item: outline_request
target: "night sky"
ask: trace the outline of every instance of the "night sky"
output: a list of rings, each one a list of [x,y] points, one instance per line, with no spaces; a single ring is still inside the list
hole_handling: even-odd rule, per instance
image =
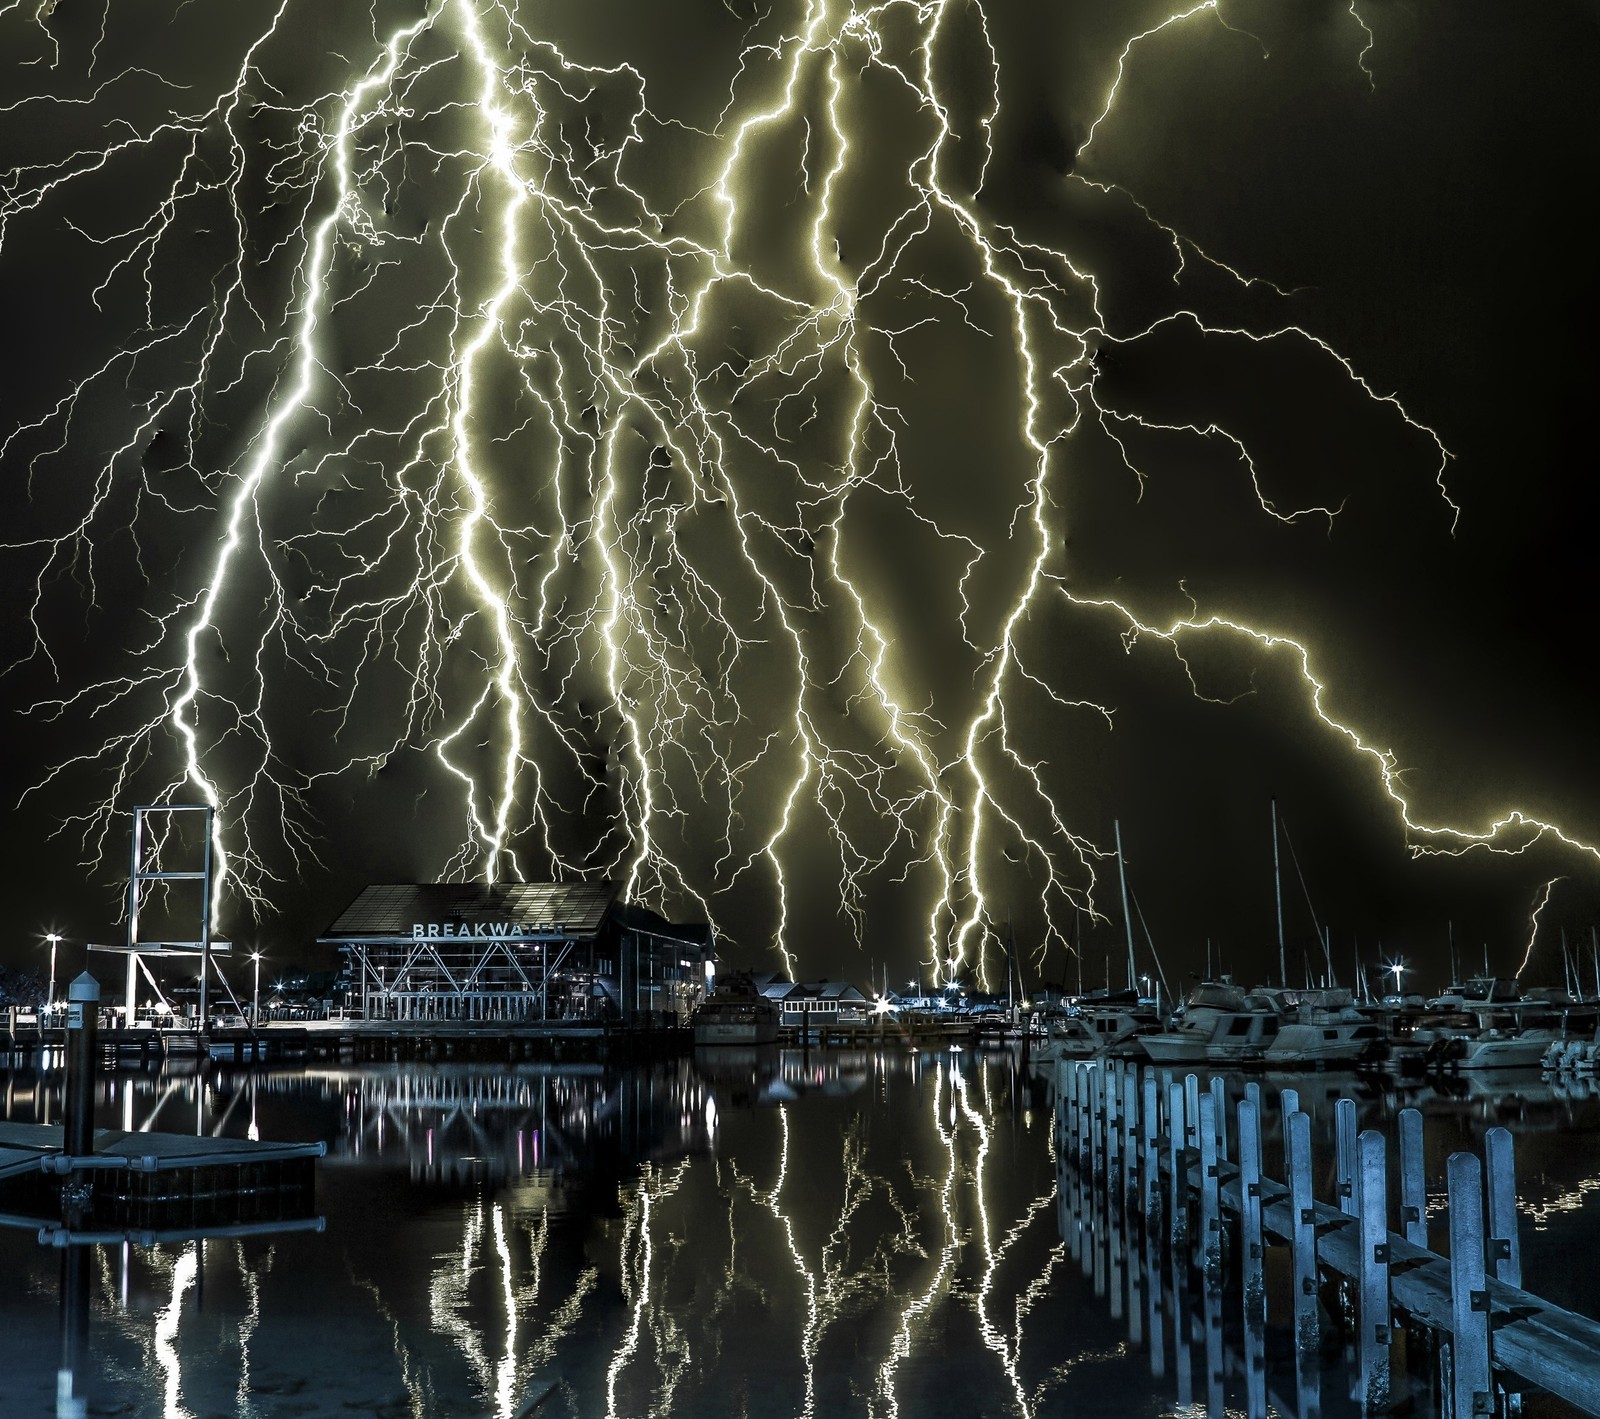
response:
[[[9,921],[0,961],[39,965],[42,933],[119,940],[132,804],[217,800],[229,868],[220,931],[290,961],[367,882],[608,874],[669,916],[715,919],[734,962],[811,974],[1005,973],[995,943],[1009,918],[1029,979],[1124,972],[1112,826],[1119,820],[1132,886],[1172,986],[1213,958],[1249,978],[1277,969],[1269,801],[1281,809],[1290,977],[1321,961],[1314,921],[1330,928],[1337,971],[1398,956],[1441,985],[1451,931],[1463,961],[1516,971],[1548,888],[1526,980],[1561,981],[1560,928],[1585,941],[1600,909],[1591,424],[1595,274],[1580,205],[1600,144],[1589,94],[1600,38],[1590,5],[1222,3],[1183,14],[1148,4],[696,4],[280,3],[24,2],[0,8],[0,294],[8,357],[1,420]],[[1491,845],[1443,857],[1517,812]]]

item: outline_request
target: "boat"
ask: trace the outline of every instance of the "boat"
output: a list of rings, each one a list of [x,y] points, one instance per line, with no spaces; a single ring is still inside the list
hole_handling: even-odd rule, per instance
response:
[[[1238,1066],[1259,1065],[1282,1070],[1362,1063],[1381,1050],[1380,1030],[1354,1008],[1350,992],[1335,988],[1299,991],[1263,989],[1247,991],[1228,981],[1202,983],[1192,991],[1167,1030],[1137,1036],[1144,1051],[1156,1063],[1202,1063]]]
[[[780,1018],[778,1007],[758,991],[748,976],[732,976],[703,1001],[692,1017],[693,1039],[696,1046],[752,1046],[775,1043],[778,1039]]]
[[[1139,1042],[1148,1058],[1157,1063],[1208,1063],[1237,1065],[1262,1062],[1282,1023],[1279,1008],[1269,996],[1249,993],[1229,981],[1206,981],[1193,988],[1165,1030],[1139,1035]]]
[[[1571,1034],[1568,1017],[1573,1001],[1553,998],[1549,991],[1522,995],[1513,979],[1482,976],[1454,985],[1428,1002],[1429,1020],[1415,1030],[1412,1038],[1428,1042],[1436,1067],[1465,1071],[1538,1067],[1553,1045],[1566,1041]]]
[[[1096,991],[1078,998],[1064,1014],[1051,1017],[1044,1038],[1031,1045],[1032,1058],[1036,1067],[1064,1059],[1085,1059],[1101,1057],[1143,1057],[1139,1038],[1160,1029],[1162,1022],[1152,1003],[1131,990]]]

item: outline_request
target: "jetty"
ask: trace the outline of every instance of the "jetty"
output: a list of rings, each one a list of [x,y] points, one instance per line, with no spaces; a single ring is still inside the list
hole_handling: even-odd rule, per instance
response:
[[[1135,1341],[1150,1346],[1152,1373],[1165,1374],[1169,1316],[1182,1404],[1188,1402],[1190,1333],[1180,1300],[1192,1292],[1202,1300],[1206,1379],[1220,1403],[1229,1334],[1234,1334],[1251,1419],[1268,1413],[1266,1342],[1269,1306],[1276,1303],[1293,1352],[1295,1402],[1271,1407],[1312,1419],[1322,1412],[1320,1357],[1327,1342],[1343,1338],[1354,1379],[1352,1397],[1367,1414],[1388,1411],[1402,1385],[1426,1389],[1446,1419],[1520,1414],[1522,1393],[1542,1389],[1587,1414],[1600,1415],[1600,1323],[1553,1305],[1523,1287],[1512,1134],[1500,1127],[1487,1131],[1484,1157],[1459,1151],[1448,1158],[1448,1256],[1431,1249],[1422,1114],[1403,1109],[1394,1148],[1379,1130],[1358,1131],[1355,1101],[1337,1101],[1332,1197],[1315,1196],[1316,1163],[1309,1118],[1292,1087],[1272,1099],[1252,1080],[1232,1099],[1225,1079],[1110,1061],[1062,1061],[1056,1068],[1059,1226],[1069,1249]],[[1281,1125],[1282,1179],[1266,1175],[1262,1141],[1268,1121]]]

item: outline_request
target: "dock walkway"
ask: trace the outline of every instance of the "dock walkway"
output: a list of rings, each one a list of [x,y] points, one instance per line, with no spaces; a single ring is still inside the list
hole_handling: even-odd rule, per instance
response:
[[[1522,1287],[1511,1136],[1503,1129],[1489,1130],[1485,1171],[1475,1154],[1457,1153],[1449,1158],[1450,1258],[1429,1248],[1421,1113],[1405,1109],[1399,1121],[1399,1229],[1392,1229],[1387,1140],[1373,1129],[1357,1134],[1355,1103],[1339,1100],[1333,1201],[1314,1198],[1309,1119],[1292,1088],[1270,1101],[1253,1082],[1230,1110],[1223,1080],[1108,1062],[1061,1062],[1056,1071],[1061,1223],[1069,1248],[1101,1286],[1109,1274],[1114,1315],[1122,1313],[1122,1276],[1127,1278],[1130,1323],[1159,1294],[1169,1258],[1174,1279],[1195,1266],[1210,1297],[1220,1297],[1224,1272],[1233,1272],[1241,1293],[1252,1415],[1260,1414],[1266,1293],[1264,1248],[1281,1247],[1290,1253],[1292,1321],[1304,1414],[1318,1412],[1306,1365],[1320,1343],[1319,1280],[1327,1278],[1349,1288],[1360,1360],[1358,1394],[1369,1413],[1388,1407],[1391,1349],[1407,1326],[1435,1337],[1444,1366],[1440,1398],[1457,1419],[1515,1411],[1513,1377],[1600,1416],[1600,1322],[1554,1305]],[[1267,1178],[1262,1169],[1262,1137],[1267,1107],[1280,1101],[1287,1183]],[[1147,1320],[1152,1344],[1159,1344],[1160,1323],[1152,1310]]]

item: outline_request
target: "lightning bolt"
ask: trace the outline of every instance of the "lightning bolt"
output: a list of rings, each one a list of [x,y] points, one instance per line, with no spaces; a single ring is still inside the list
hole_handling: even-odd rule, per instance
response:
[[[306,59],[300,40],[310,4],[279,0],[225,76],[131,63],[109,75],[113,18],[82,42],[58,39],[49,6],[0,5],[0,41],[38,57],[36,85],[0,112],[73,115],[75,138],[0,169],[0,261],[61,226],[93,266],[87,298],[120,336],[0,440],[0,462],[39,498],[28,531],[3,545],[32,575],[29,644],[12,667],[58,685],[31,706],[39,720],[85,730],[90,746],[45,768],[22,798],[96,785],[89,809],[62,817],[89,867],[116,861],[111,830],[128,802],[203,801],[216,809],[217,894],[260,914],[322,851],[321,813],[360,786],[386,806],[415,781],[418,833],[440,876],[615,875],[629,896],[717,917],[736,901],[793,974],[797,933],[823,899],[863,941],[881,893],[917,901],[922,951],[936,979],[988,972],[994,908],[1026,882],[1048,947],[1077,910],[1094,914],[1102,847],[1079,828],[1060,762],[1029,748],[1028,725],[1113,727],[1116,708],[1073,690],[1071,659],[1042,646],[1034,622],[1064,602],[1124,637],[1168,642],[1195,693],[1206,695],[1184,646],[1225,635],[1294,665],[1309,714],[1377,778],[1411,853],[1524,852],[1541,840],[1600,861],[1597,846],[1515,804],[1477,824],[1422,813],[1399,756],[1345,714],[1312,646],[1217,605],[1162,622],[1126,600],[1075,592],[1062,506],[1074,455],[1110,450],[1143,490],[1145,447],[1213,445],[1235,461],[1247,503],[1269,528],[1339,519],[1343,503],[1273,496],[1252,437],[1221,419],[1173,419],[1125,406],[1101,374],[1100,355],[1183,335],[1226,350],[1295,351],[1419,449],[1447,533],[1459,522],[1444,438],[1319,335],[1288,318],[1251,322],[1183,300],[1191,259],[1268,303],[1294,294],[1201,248],[1098,164],[1130,71],[1206,26],[1271,55],[1208,0],[1127,35],[1065,181],[1110,219],[1131,213],[1171,255],[1168,307],[1140,324],[1120,319],[1086,241],[1042,242],[998,220],[984,201],[1006,86],[988,7],[949,0],[802,0],[714,34],[728,86],[715,112],[655,100],[634,63],[602,64],[504,0],[394,0],[332,23],[340,48]],[[1003,393],[982,434],[1005,515],[991,524],[924,474],[931,431],[907,413],[910,392],[955,337],[993,351],[978,388]],[[879,555],[887,544],[960,571],[909,623]],[[136,601],[116,670],[59,632],[67,611],[113,624]],[[926,621],[948,662],[930,682],[907,641]],[[97,195],[137,178],[145,208],[97,212]],[[1352,2],[1364,75],[1377,38]]]

